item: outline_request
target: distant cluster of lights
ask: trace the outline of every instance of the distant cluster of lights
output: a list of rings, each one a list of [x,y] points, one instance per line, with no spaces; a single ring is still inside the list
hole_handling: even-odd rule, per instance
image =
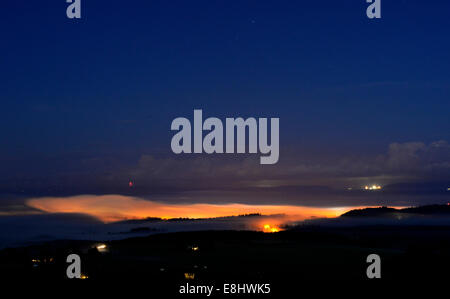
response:
[[[52,257],[48,257],[50,258],[45,258],[41,259],[37,258],[33,258],[31,261],[34,268],[39,267],[40,264],[47,264],[54,263],[54,258]]]
[[[364,185],[364,190],[380,190],[383,188],[379,185],[372,185],[370,186],[366,185],[365,187]]]
[[[96,247],[99,252],[108,252],[108,248],[106,244],[98,244]]]

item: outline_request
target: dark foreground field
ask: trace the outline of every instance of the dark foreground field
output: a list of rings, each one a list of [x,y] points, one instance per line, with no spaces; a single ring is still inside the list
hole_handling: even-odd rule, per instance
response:
[[[145,281],[145,285],[155,290],[178,293],[180,285],[210,283],[217,286],[226,283],[271,283],[272,292],[290,289],[309,282],[338,281],[356,283],[368,283],[366,257],[372,253],[379,254],[382,262],[382,280],[394,282],[415,281],[437,283],[448,279],[450,266],[450,227],[373,226],[354,228],[325,228],[303,227],[276,233],[266,233],[246,231],[209,231],[161,234],[110,242],[106,242],[106,252],[99,252],[96,247],[100,242],[84,241],[58,241],[29,247],[1,250],[0,255],[0,270],[2,281],[31,279],[51,283],[58,281],[66,281],[67,255],[73,253],[80,254],[82,273],[87,276],[86,283],[108,281]]]

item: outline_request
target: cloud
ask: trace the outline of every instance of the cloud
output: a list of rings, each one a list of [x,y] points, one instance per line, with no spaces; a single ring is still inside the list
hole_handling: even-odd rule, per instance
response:
[[[165,204],[133,197],[117,195],[104,195],[100,196],[90,195],[75,196],[62,198],[58,197],[46,197],[27,200],[27,205],[45,212],[52,213],[69,213],[84,214],[92,216],[106,222],[118,221],[128,219],[141,219],[149,217],[170,218],[208,218],[230,216],[235,216],[245,214],[259,213],[265,215],[275,215],[282,214],[296,220],[301,220],[312,217],[336,217],[351,208],[317,208],[297,206],[275,205],[250,205],[233,203],[229,204]]]
[[[397,143],[392,143],[389,147],[388,155],[386,161],[386,167],[390,172],[399,173],[409,173],[413,172],[418,176],[437,176],[446,173],[445,179],[448,179],[450,172],[450,145],[445,141],[437,141],[427,145],[421,142]]]
[[[373,156],[359,156],[350,154],[335,158],[326,157],[318,155],[303,156],[292,151],[282,156],[278,164],[269,166],[262,166],[257,163],[257,158],[252,156],[241,157],[220,155],[211,156],[197,155],[158,158],[150,155],[143,155],[135,168],[131,169],[129,173],[134,178],[146,184],[156,186],[167,186],[171,188],[189,190],[227,188],[242,188],[259,186],[272,187],[287,185],[306,185],[343,186],[342,182],[359,184],[363,181],[374,179],[382,179],[384,184],[413,180],[423,180],[450,179],[450,145],[445,141],[439,141],[428,144],[421,142],[393,143],[389,145],[386,153]]]
[[[18,215],[0,216],[0,227],[5,228],[0,230],[0,249],[6,247],[12,247],[28,245],[33,243],[58,239],[86,239],[90,237],[90,233],[94,227],[100,227],[104,224],[95,218],[87,215],[73,214],[52,214],[43,213],[34,215]]]
[[[348,187],[358,188],[368,184],[379,184],[383,186],[400,183],[438,182],[445,183],[450,180],[450,145],[445,141],[439,141],[428,144],[421,142],[391,143],[384,153],[370,155],[305,153],[298,149],[286,148],[282,151],[279,163],[272,165],[260,165],[257,155],[228,155],[224,154],[158,155],[144,154],[137,161],[128,163],[109,161],[107,169],[102,167],[97,158],[94,166],[90,164],[72,173],[68,171],[50,176],[24,180],[6,180],[0,182],[0,188],[6,192],[14,193],[21,192],[28,197],[49,196],[68,196],[80,194],[118,194],[158,200],[164,202],[235,202],[256,204],[266,202],[270,203],[277,202],[314,205],[322,205],[337,202],[334,206],[349,203],[354,204],[359,200],[365,200],[364,204],[374,204],[373,199],[350,197],[346,194],[338,194]],[[131,179],[135,183],[131,189],[128,184]],[[335,196],[345,197],[345,201]]]

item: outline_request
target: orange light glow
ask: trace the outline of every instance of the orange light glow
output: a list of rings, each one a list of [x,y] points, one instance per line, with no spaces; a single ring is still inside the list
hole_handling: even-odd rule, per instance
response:
[[[50,197],[31,199],[26,202],[28,206],[50,213],[81,213],[91,215],[105,222],[111,222],[130,219],[141,219],[149,217],[157,217],[166,219],[175,218],[209,218],[231,216],[246,214],[259,213],[263,215],[284,215],[286,219],[293,221],[299,221],[315,217],[323,217],[325,218],[336,217],[349,210],[356,207],[322,208],[318,207],[310,207],[287,205],[263,205],[231,204],[166,204],[142,199],[138,198],[119,195],[79,195],[81,196],[63,197]],[[271,225],[279,225],[279,223],[271,223]],[[259,230],[261,228],[263,224],[259,224]]]
[[[186,279],[194,279],[195,277],[195,273],[184,273],[185,280]]]
[[[263,229],[264,232],[268,232],[273,233],[281,231],[279,230],[281,229],[277,227],[269,224],[264,224]]]

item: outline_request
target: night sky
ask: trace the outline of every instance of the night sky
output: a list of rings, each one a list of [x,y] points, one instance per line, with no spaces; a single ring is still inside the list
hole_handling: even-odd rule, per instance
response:
[[[450,173],[450,54],[450,1],[382,1],[382,19],[367,19],[365,1],[100,1],[82,1],[82,20],[67,19],[65,1],[2,1],[0,63],[0,215],[25,210],[27,198],[115,194],[133,196],[165,203],[216,203],[285,204],[309,206],[409,205],[449,201]],[[276,165],[259,165],[259,155],[202,154],[176,155],[171,152],[170,141],[174,133],[169,127],[175,117],[193,118],[193,109],[202,109],[205,117],[280,117],[280,159]],[[381,184],[384,191],[369,193],[357,190],[367,184]]]

